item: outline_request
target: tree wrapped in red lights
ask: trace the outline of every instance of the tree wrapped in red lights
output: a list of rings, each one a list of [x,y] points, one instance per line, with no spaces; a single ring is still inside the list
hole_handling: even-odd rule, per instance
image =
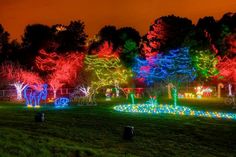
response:
[[[22,92],[27,86],[37,84],[42,84],[43,82],[41,78],[40,78],[38,74],[33,72],[24,70],[20,65],[15,65],[11,63],[6,63],[1,66],[1,77],[6,79],[10,84],[11,85],[12,85],[16,88],[17,96],[17,100],[22,100]]]
[[[55,100],[57,90],[63,86],[63,85],[67,84],[71,85],[72,84],[76,81],[78,72],[80,71],[83,66],[83,63],[84,55],[80,53],[72,53],[65,55],[59,55],[56,53],[47,53],[44,51],[40,51],[40,55],[36,59],[36,64],[39,69],[45,72],[48,72],[47,77],[47,81],[53,90],[54,98]]]
[[[113,51],[113,47],[112,44],[107,41],[106,41],[99,47],[98,51],[94,51],[91,53],[95,54],[100,58],[108,58],[115,57],[115,58],[119,57],[119,52],[117,51]]]
[[[166,39],[166,26],[162,19],[157,19],[150,27],[150,31],[148,32],[146,36],[146,40],[142,42],[142,50],[144,53],[146,57],[151,57],[156,55],[160,50],[161,44],[164,44]]]
[[[217,69],[219,70],[219,75],[217,75],[219,79],[224,80],[222,81],[230,82],[234,84],[236,84],[236,58],[233,58],[231,59],[227,57],[223,57],[217,65]]]

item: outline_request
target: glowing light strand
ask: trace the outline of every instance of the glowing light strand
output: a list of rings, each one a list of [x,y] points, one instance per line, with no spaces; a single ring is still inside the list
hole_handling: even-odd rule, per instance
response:
[[[54,102],[55,107],[58,108],[63,108],[68,106],[68,104],[70,101],[68,98],[64,97],[59,97],[61,98],[57,98]]]
[[[36,85],[29,87],[31,86],[27,86],[24,90],[24,94],[25,102],[27,107],[33,107],[35,108],[40,107],[40,101],[42,100],[46,100],[47,96],[47,84],[43,84],[45,85]],[[28,88],[32,88],[31,90]]]
[[[194,110],[188,107],[171,105],[159,104],[161,105],[149,104],[130,104],[126,105],[119,105],[114,107],[114,110],[121,112],[129,112],[140,113],[159,114],[170,114],[179,115],[184,116],[182,115],[188,116],[203,117],[210,118],[225,119],[229,119],[236,120],[236,114],[234,113],[213,112],[207,111]]]

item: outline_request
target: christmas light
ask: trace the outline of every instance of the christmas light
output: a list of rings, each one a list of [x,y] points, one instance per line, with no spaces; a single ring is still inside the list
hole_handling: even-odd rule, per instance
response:
[[[128,79],[128,78],[132,76],[132,74],[131,70],[125,68],[121,63],[120,59],[116,57],[112,57],[108,58],[107,57],[103,58],[99,57],[96,55],[87,55],[85,58],[85,62],[87,66],[86,70],[91,71],[93,71],[95,75],[91,83],[91,88],[95,90],[96,91],[102,87],[107,86],[114,86],[116,87],[120,85],[120,84],[124,84],[127,83]]]
[[[54,104],[56,108],[60,108],[67,107],[69,102],[69,99],[65,97],[59,97],[61,98],[57,98],[54,102]]]
[[[47,96],[47,84],[42,84],[44,85],[37,85],[27,86],[24,90],[24,94],[25,102],[27,107],[33,107],[35,108],[40,107],[40,101],[42,100],[46,100]],[[32,89],[29,89],[30,88]]]
[[[206,51],[196,51],[194,56],[192,58],[194,65],[200,77],[207,79],[218,74],[218,70],[217,70],[216,66],[218,62],[218,58],[216,58],[214,54],[213,54],[208,50],[204,50]]]
[[[136,75],[136,78],[141,79],[143,79],[147,85],[152,85],[157,81],[163,81],[166,83],[172,83],[175,85],[177,85],[183,82],[189,82],[193,81],[196,77],[196,71],[193,66],[190,57],[188,48],[179,48],[181,49],[171,50],[166,54],[158,54],[154,56],[144,59],[137,57],[135,60],[135,64],[132,70],[133,70]]]
[[[40,55],[36,57],[36,64],[39,70],[46,72],[48,72],[48,77],[47,75],[48,80],[48,84],[52,87],[53,91],[53,96],[55,100],[56,98],[56,93],[59,88],[66,84],[71,84],[76,81],[77,73],[82,69],[83,65],[84,55],[79,53],[72,53],[65,55],[58,55],[58,54],[54,52],[52,53],[48,53],[41,49],[40,54]]]
[[[121,112],[127,112],[140,113],[159,114],[171,114],[184,116],[189,116],[204,117],[208,118],[225,119],[231,119],[236,120],[236,114],[234,113],[228,113],[218,112],[206,111],[194,110],[188,107],[171,105],[163,104],[158,105],[156,104],[129,104],[127,105],[119,105],[114,107],[114,110]]]
[[[22,100],[22,93],[25,88],[29,85],[38,84],[42,84],[43,81],[41,79],[38,74],[33,72],[24,70],[23,68],[18,65],[14,65],[14,64],[9,63],[7,64],[3,64],[0,68],[0,75],[8,81],[9,81],[11,86],[12,85],[16,88],[17,98],[15,99],[20,100]]]

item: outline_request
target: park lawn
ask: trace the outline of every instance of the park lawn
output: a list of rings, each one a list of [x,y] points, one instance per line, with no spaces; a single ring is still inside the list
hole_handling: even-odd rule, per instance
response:
[[[112,107],[126,100],[116,100],[109,102],[105,102],[100,100],[97,106],[73,106],[67,109],[61,110],[55,110],[51,107],[45,106],[39,109],[28,109],[19,104],[0,102],[0,157],[17,156],[19,157],[24,156],[35,157],[40,156],[44,157],[51,156],[68,156],[72,157],[89,156],[99,156],[103,157],[116,156],[126,157],[139,156],[143,157],[172,156],[236,156],[236,121],[185,116],[170,115],[164,114],[160,115],[156,115],[136,113],[123,113],[114,111]],[[180,104],[197,109],[208,110],[212,111],[215,110],[224,112],[229,111],[233,112],[230,106],[224,105],[222,100],[208,100],[206,101],[193,99],[195,100],[181,100]],[[134,126],[135,132],[135,136],[132,141],[126,141],[122,139],[123,126],[130,125]],[[34,118],[35,112],[44,111],[46,120],[43,124],[34,122]],[[166,100],[159,100],[165,102],[169,102]]]

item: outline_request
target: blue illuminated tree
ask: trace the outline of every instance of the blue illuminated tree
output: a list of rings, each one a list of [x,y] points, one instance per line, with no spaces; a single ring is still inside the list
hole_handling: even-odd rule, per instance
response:
[[[195,70],[190,57],[188,48],[179,48],[181,49],[170,50],[168,53],[164,54],[158,54],[145,60],[146,59],[136,58],[136,62],[134,67],[133,68],[134,73],[136,74],[136,78],[141,79],[143,79],[145,83],[149,86],[154,84],[156,82],[161,82],[166,84],[170,83],[174,84],[175,88],[173,89],[177,90],[179,86],[183,83],[185,83],[193,81],[196,77],[196,70]],[[177,94],[177,91],[174,92]]]
[[[157,81],[163,81],[166,83],[172,83],[176,85],[178,85],[181,83],[186,82],[190,82],[194,80],[196,76],[196,70],[195,70],[190,57],[188,48],[179,48],[181,49],[171,50],[165,54],[158,54],[154,56],[147,59],[143,59],[139,57],[138,56],[135,60],[135,65],[133,66],[133,70],[136,74],[136,78],[143,79],[146,84],[150,86],[151,85]]]

